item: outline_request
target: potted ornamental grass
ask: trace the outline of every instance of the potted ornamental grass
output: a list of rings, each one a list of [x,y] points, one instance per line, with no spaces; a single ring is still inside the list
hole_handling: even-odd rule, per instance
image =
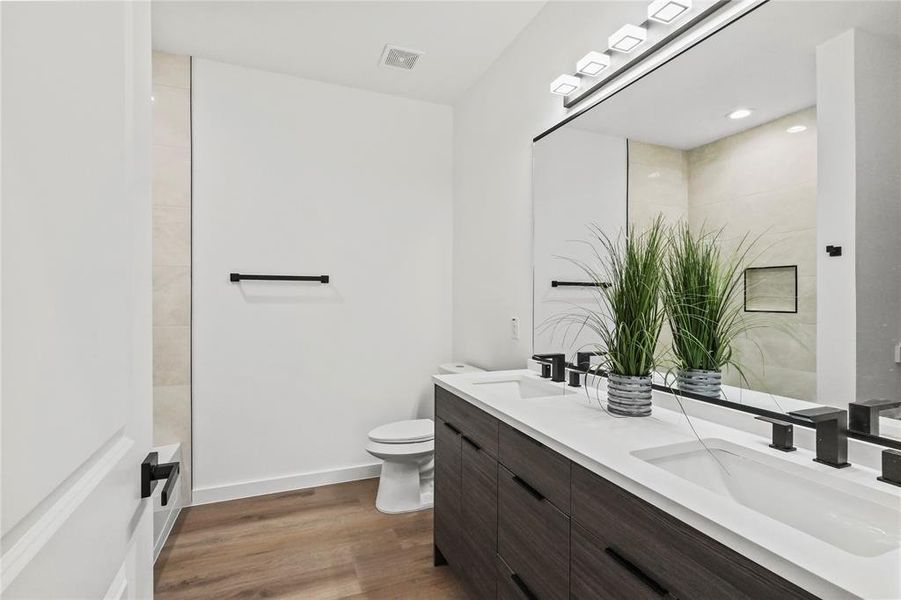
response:
[[[585,242],[591,247],[591,259],[587,261],[568,259],[580,268],[593,284],[596,302],[591,306],[574,306],[571,312],[559,316],[557,322],[592,331],[599,341],[594,348],[602,358],[601,368],[606,369],[608,379],[607,408],[610,413],[623,416],[647,416],[651,414],[652,375],[657,365],[657,346],[665,316],[661,298],[665,277],[663,272],[668,238],[661,218],[657,218],[649,227],[640,233],[630,226],[624,235],[612,240],[598,225],[590,225],[591,239]]]
[[[743,265],[751,247],[746,236],[739,240],[734,250],[726,257],[722,251],[721,230],[692,232],[687,224],[681,223],[670,230],[662,290],[666,318],[672,334],[672,353],[675,365],[677,385],[680,390],[707,396],[720,397],[723,367],[731,366],[744,378],[741,367],[734,359],[733,344],[737,337],[750,329],[743,318],[742,285]]]

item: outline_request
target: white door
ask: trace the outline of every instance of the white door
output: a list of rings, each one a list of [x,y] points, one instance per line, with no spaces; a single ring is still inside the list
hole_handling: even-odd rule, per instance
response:
[[[3,598],[140,598],[152,596],[152,506],[140,497],[140,464],[150,449],[152,416],[151,389],[150,36],[149,3],[111,2],[0,3],[2,182],[2,229],[2,310],[0,316],[2,339],[2,438],[0,442],[0,550],[0,588]]]

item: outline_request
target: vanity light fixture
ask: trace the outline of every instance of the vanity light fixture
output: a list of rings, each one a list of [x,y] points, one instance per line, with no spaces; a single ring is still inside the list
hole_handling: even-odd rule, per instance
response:
[[[726,115],[728,119],[735,120],[744,119],[752,114],[753,110],[746,108],[740,108],[734,110]]]
[[[577,62],[576,68],[579,73],[589,76],[597,76],[602,71],[609,67],[610,63],[610,56],[604,53],[595,51],[591,51]]]
[[[807,130],[807,126],[803,125],[796,125],[786,128],[786,132],[791,134],[798,133],[802,132]]]
[[[557,95],[565,96],[569,95],[580,87],[580,80],[578,77],[564,74],[555,79],[550,85],[550,92]]]
[[[692,0],[655,0],[648,6],[647,13],[648,19],[654,21],[665,24],[670,24],[687,14],[692,7]]]
[[[643,43],[644,43],[647,37],[647,31],[644,27],[628,24],[618,30],[608,38],[608,47],[612,50],[624,53],[629,53]]]

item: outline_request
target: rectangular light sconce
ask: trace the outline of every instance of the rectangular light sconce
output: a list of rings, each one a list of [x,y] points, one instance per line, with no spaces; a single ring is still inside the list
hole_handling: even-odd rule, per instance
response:
[[[561,75],[550,84],[550,89],[551,93],[563,96],[566,96],[577,90],[580,86],[580,78],[570,75]]]
[[[587,54],[577,62],[576,68],[579,73],[589,76],[597,76],[600,72],[609,67],[610,63],[610,56],[600,52],[592,51]]]
[[[692,0],[654,0],[649,6],[647,12],[648,19],[665,24],[670,24],[677,20],[688,13],[692,7]]]
[[[640,45],[646,40],[647,34],[647,30],[642,27],[629,24],[621,28],[608,38],[608,45],[611,50],[626,53],[630,52]]]

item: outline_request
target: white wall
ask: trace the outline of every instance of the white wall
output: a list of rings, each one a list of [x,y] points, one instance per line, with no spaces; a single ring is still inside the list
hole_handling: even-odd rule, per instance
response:
[[[818,322],[831,324],[818,330],[818,401],[842,407],[850,400],[897,396],[901,370],[893,359],[894,345],[899,342],[901,271],[898,260],[901,247],[897,233],[901,223],[901,178],[898,167],[901,156],[901,140],[897,139],[901,122],[897,40],[885,40],[860,30],[850,30],[817,48],[819,156],[819,187],[817,203],[818,254]],[[828,244],[843,245],[843,257],[827,257],[822,249]]]
[[[857,168],[855,214],[856,221],[857,337],[857,368],[856,397],[860,400],[872,398],[898,398],[901,393],[901,365],[894,362],[894,347],[900,342],[901,312],[901,175],[901,80],[898,67],[901,57],[898,39],[884,38],[861,31],[855,31],[854,63],[856,160]]]
[[[856,386],[856,326],[854,198],[855,192],[854,61],[853,51],[854,32],[850,31],[817,47],[817,121],[818,135],[817,244],[820,252],[817,256],[817,323],[831,323],[830,327],[820,326],[817,339],[817,400],[824,404],[840,406],[854,398]],[[828,257],[825,253],[825,245],[843,246],[843,257]]]
[[[531,231],[532,193],[531,187],[532,139],[565,116],[561,98],[548,94],[548,83],[560,74],[574,70],[574,61],[603,41],[605,35],[619,28],[623,23],[644,20],[645,3],[554,2],[547,5],[454,107],[454,358],[491,369],[522,367],[530,353],[530,335],[520,335],[518,341],[511,338],[510,317],[519,316],[522,333],[532,330],[531,257]]]
[[[450,107],[378,94],[204,60],[194,60],[194,147],[193,282],[194,286],[193,411],[195,455],[195,503],[377,474],[377,461],[364,451],[368,430],[385,422],[431,414],[431,373],[451,356],[451,271],[452,115]],[[228,282],[228,272],[331,275],[332,283]]]

